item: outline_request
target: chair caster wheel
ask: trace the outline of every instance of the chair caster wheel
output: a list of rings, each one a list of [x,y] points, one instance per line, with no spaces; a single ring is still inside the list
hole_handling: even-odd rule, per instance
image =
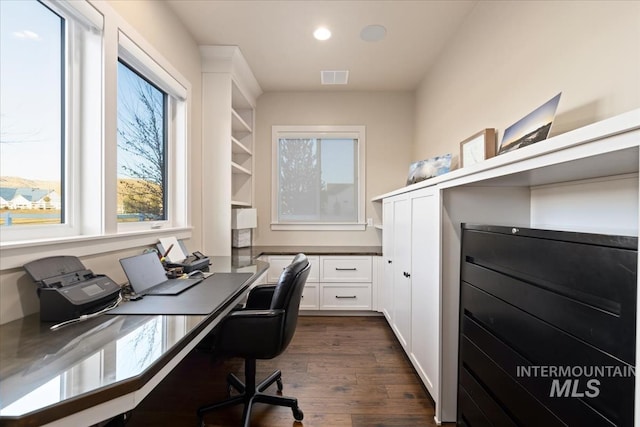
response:
[[[283,384],[281,379],[277,379],[276,381],[277,385],[277,390],[280,392],[282,392],[283,388]]]
[[[302,411],[299,407],[295,407],[297,408],[292,408],[293,415],[296,421],[302,421],[304,417],[304,415]]]

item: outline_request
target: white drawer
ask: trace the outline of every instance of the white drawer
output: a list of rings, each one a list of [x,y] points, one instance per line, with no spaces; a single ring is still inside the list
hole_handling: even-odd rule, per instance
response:
[[[268,257],[268,261],[270,265],[267,278],[268,283],[277,283],[282,272],[291,262],[295,256],[289,255],[273,255]],[[311,266],[311,269],[307,279],[307,283],[312,282],[319,282],[319,256],[307,256]]]
[[[321,266],[320,282],[372,282],[372,261],[371,256],[320,256]]]
[[[304,289],[300,305],[301,310],[319,310],[319,284],[315,283],[306,285]]]
[[[367,310],[371,309],[371,284],[346,284],[321,284],[321,309],[326,310]]]

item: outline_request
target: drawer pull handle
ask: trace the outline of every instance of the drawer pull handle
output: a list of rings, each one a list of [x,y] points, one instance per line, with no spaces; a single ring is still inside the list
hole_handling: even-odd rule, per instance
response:
[[[356,299],[357,297],[355,295],[351,296],[344,296],[336,295],[335,298],[338,299]]]
[[[335,270],[338,271],[357,271],[357,268],[353,267],[354,268],[342,268],[336,267]]]

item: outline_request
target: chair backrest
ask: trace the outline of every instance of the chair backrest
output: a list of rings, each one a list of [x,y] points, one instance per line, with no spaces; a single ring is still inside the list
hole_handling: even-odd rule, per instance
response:
[[[273,295],[270,308],[273,309],[285,309],[285,319],[283,327],[281,348],[284,349],[290,342],[295,332],[302,293],[310,270],[310,265],[306,255],[301,253],[295,256],[291,264],[286,267],[281,274]]]

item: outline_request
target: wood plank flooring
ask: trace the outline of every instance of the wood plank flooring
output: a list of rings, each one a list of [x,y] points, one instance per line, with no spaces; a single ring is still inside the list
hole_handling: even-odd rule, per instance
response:
[[[252,411],[252,427],[412,427],[435,426],[433,404],[388,325],[383,317],[324,317],[300,316],[296,334],[285,353],[272,360],[258,361],[257,380],[261,380],[275,369],[281,369],[283,373],[284,395],[296,397],[304,414],[302,423],[295,422],[290,409],[259,404]],[[224,399],[226,395],[226,374],[231,371],[244,378],[242,359],[216,360],[209,354],[196,350],[191,353],[151,393],[132,413],[127,427],[156,426],[197,426],[195,411],[201,405]],[[209,413],[204,417],[207,427],[240,426],[242,407],[235,407]],[[275,394],[275,385],[268,390]]]

